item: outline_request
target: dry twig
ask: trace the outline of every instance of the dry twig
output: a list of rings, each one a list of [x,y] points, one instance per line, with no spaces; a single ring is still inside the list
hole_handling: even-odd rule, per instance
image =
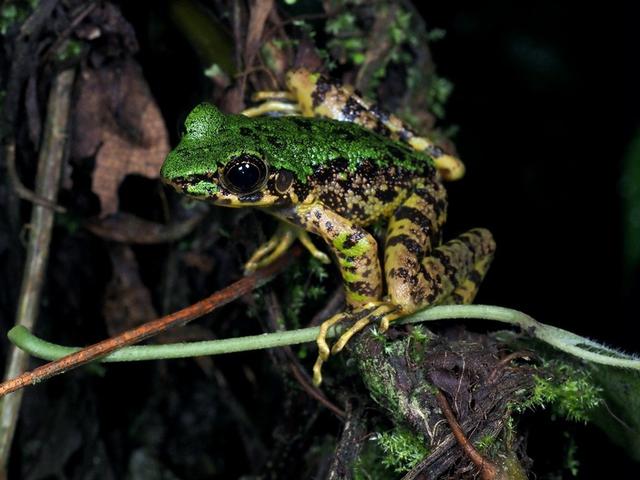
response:
[[[270,265],[247,276],[216,292],[210,296],[183,309],[147,323],[116,336],[102,341],[59,359],[41,366],[18,377],[0,384],[0,397],[12,392],[93,361],[123,347],[137,343],[177,326],[181,326],[212,311],[217,308],[234,300],[260,286],[274,275],[284,269],[295,256],[299,255],[300,247],[291,250],[291,255],[283,256]]]
[[[75,73],[73,69],[61,71],[54,79],[49,97],[45,134],[39,157],[36,184],[36,196],[54,204],[56,198],[64,156],[71,96]],[[40,303],[40,295],[44,282],[54,216],[54,212],[47,206],[34,203],[31,219],[31,233],[27,249],[27,258],[25,264],[15,323],[31,330],[35,323]],[[0,414],[0,465],[5,469],[8,458],[22,398],[22,391],[3,399]],[[15,377],[25,371],[28,361],[28,355],[16,347],[11,347],[4,379]]]

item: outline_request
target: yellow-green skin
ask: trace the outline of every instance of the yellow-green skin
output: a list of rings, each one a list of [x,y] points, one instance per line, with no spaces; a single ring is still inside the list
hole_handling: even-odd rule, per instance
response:
[[[282,220],[321,237],[330,248],[343,278],[348,309],[352,311],[383,302],[395,306],[398,312],[409,313],[428,305],[471,302],[490,264],[495,247],[491,234],[486,229],[474,229],[446,243],[442,243],[441,230],[446,218],[446,193],[432,158],[423,151],[418,151],[394,139],[392,135],[384,136],[354,122],[294,116],[250,118],[242,115],[227,115],[210,105],[200,105],[187,117],[184,135],[180,143],[168,156],[161,170],[161,177],[180,192],[227,207],[257,207]],[[228,190],[222,177],[227,163],[243,155],[250,155],[263,161],[268,171],[265,180],[258,190],[243,195]],[[386,297],[376,239],[363,228],[382,218],[389,220],[384,250],[384,274],[386,282]],[[322,109],[327,91],[326,84],[321,92],[316,88],[320,83],[316,75],[311,89],[305,90],[302,100]],[[334,96],[326,109],[344,112],[353,107],[345,104],[341,110]]]

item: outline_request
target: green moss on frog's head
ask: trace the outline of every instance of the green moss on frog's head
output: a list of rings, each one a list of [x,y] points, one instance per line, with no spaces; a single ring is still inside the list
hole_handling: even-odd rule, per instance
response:
[[[381,170],[390,166],[418,173],[433,171],[433,165],[429,157],[351,123],[296,117],[265,117],[251,118],[240,115],[224,114],[212,105],[201,104],[192,111],[185,122],[185,133],[179,144],[167,157],[161,171],[162,178],[168,183],[188,194],[213,199],[218,203],[233,206],[282,204],[282,188],[275,188],[283,185],[299,189],[308,184],[311,176],[320,168],[338,164],[345,165],[348,174],[365,164]],[[260,198],[246,196],[260,191],[264,195]],[[234,188],[234,179],[240,181],[239,188]],[[264,188],[274,188],[270,192]]]
[[[294,188],[294,174],[285,169],[276,168],[268,162],[268,151],[263,148],[259,138],[254,137],[250,119],[241,116],[224,114],[211,105],[203,104],[195,108],[186,119],[184,134],[179,144],[167,157],[161,169],[161,176],[164,181],[183,193],[193,196],[210,200],[217,204],[234,207],[253,206],[285,206],[296,202],[299,191]]]

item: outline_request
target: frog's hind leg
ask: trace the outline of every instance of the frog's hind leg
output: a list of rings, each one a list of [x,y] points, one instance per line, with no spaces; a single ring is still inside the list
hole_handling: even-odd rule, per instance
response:
[[[439,304],[468,304],[472,303],[478,291],[480,285],[490,266],[493,255],[488,255],[481,258],[474,264],[473,268],[469,273],[459,284],[450,295],[443,299],[443,301]],[[489,242],[490,238],[485,238],[479,241]]]
[[[389,223],[385,253],[385,274],[391,303],[400,305],[405,313],[410,313],[426,306],[444,303],[469,303],[475,295],[479,284],[489,267],[495,248],[495,244],[490,232],[484,229],[474,229],[442,245],[435,247],[439,242],[438,233],[445,217],[444,206],[444,193],[440,185],[435,185],[424,188],[418,188],[396,212]]]
[[[253,94],[252,100],[256,102],[263,102],[256,106],[246,109],[240,113],[246,116],[253,117],[273,114],[288,115],[301,115],[301,110],[295,96],[291,92],[283,91],[260,91]]]

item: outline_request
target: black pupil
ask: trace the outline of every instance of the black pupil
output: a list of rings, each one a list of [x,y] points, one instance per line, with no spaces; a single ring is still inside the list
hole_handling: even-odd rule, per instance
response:
[[[239,193],[249,193],[257,187],[263,180],[266,172],[264,164],[260,159],[254,157],[244,156],[233,160],[226,168],[224,176],[229,187]]]

